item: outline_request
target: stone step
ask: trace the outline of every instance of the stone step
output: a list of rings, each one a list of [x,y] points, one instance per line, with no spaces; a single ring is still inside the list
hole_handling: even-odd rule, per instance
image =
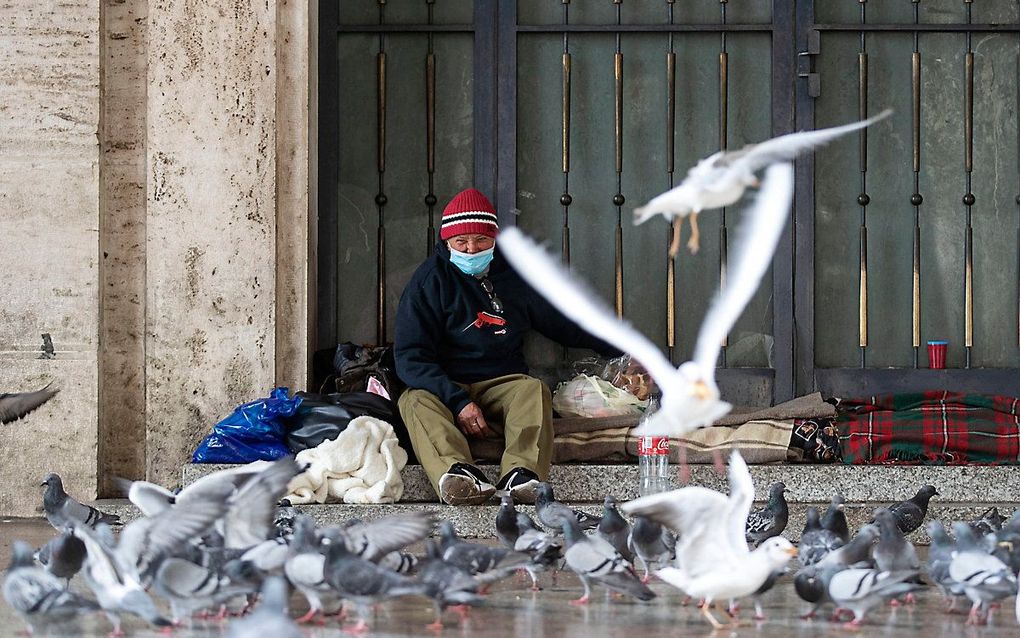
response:
[[[1012,466],[869,466],[786,464],[782,465],[751,465],[750,470],[757,494],[763,498],[773,483],[781,481],[786,484],[788,501],[803,503],[827,503],[835,491],[841,492],[849,503],[887,503],[911,497],[922,484],[933,484],[939,491],[933,502],[994,504],[1015,502],[1020,494],[1020,472]],[[609,492],[623,501],[637,497],[638,469],[636,463],[623,465],[587,464],[564,464],[552,466],[549,480],[554,486],[558,500],[577,503],[600,503]],[[404,483],[403,503],[436,503],[437,498],[421,466],[409,464],[402,472]],[[727,492],[726,478],[717,474],[711,466],[693,465],[691,469],[691,484]],[[212,472],[234,466],[207,464],[190,464],[183,467],[182,481],[186,485]],[[498,480],[499,466],[481,465],[494,484]]]
[[[390,515],[424,510],[434,512],[438,519],[452,521],[459,534],[468,538],[494,538],[494,518],[498,510],[498,505],[466,506],[457,507],[432,503],[399,503],[383,505],[318,504],[297,506],[298,510],[313,517],[320,526],[335,525],[352,518],[374,520]],[[940,520],[947,526],[957,520],[973,520],[991,505],[995,505],[1004,516],[1010,516],[1017,506],[1016,502],[933,502],[929,509],[929,520]],[[857,529],[870,520],[875,507],[889,505],[889,500],[863,504],[848,504],[845,509],[851,529]],[[797,541],[804,524],[806,508],[812,504],[824,509],[827,503],[791,503],[789,522],[784,536]],[[126,523],[140,515],[137,510],[127,499],[109,499],[96,501],[96,506],[104,511],[119,514]],[[601,506],[591,503],[567,503],[573,507],[592,514],[601,514]],[[926,544],[931,541],[923,528],[911,534],[910,540],[919,544]],[[519,510],[534,516],[534,506],[518,506]]]

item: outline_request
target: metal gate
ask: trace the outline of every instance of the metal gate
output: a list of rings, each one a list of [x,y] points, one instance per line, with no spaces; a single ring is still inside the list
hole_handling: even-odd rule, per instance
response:
[[[1020,363],[1016,102],[1017,2],[982,2],[980,9],[963,0],[834,0],[816,4],[786,0],[644,0],[402,0],[348,0],[320,4],[318,343],[388,341],[399,291],[435,241],[436,216],[453,193],[471,184],[491,195],[504,225],[516,223],[554,248],[622,315],[651,337],[677,362],[687,357],[710,294],[726,281],[727,249],[741,207],[702,215],[703,250],[667,260],[668,223],[630,226],[630,209],[676,183],[699,157],[794,130],[841,123],[890,105],[898,109],[891,125],[866,135],[834,144],[798,162],[796,211],[773,264],[773,273],[720,351],[720,386],[737,402],[762,403],[818,388],[840,394],[938,386],[1006,392]],[[950,95],[962,104],[959,174],[967,187],[949,197],[947,126],[934,116]],[[538,338],[529,345],[529,360],[551,377],[572,354]],[[953,370],[926,371],[923,341],[949,337]],[[988,89],[1013,123],[982,130],[982,91]],[[943,58],[962,43],[958,86],[925,87],[919,78],[950,76]],[[960,308],[945,311],[951,322],[937,319],[951,288],[945,269],[957,262]],[[949,198],[963,221],[958,244],[948,240]],[[979,81],[993,51],[997,73],[985,83]],[[998,140],[991,170],[983,169],[990,139]],[[975,34],[996,34],[1002,41],[975,40]],[[1007,344],[999,321],[1014,328]],[[998,229],[981,221],[991,209]],[[963,249],[960,260],[945,245]]]

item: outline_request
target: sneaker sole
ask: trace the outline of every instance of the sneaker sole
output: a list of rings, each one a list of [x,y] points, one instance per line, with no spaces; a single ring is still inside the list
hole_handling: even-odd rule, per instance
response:
[[[451,505],[480,505],[489,500],[495,492],[495,488],[491,486],[484,486],[480,488],[474,480],[467,477],[455,475],[444,475],[440,480],[440,499],[445,503]]]
[[[537,490],[539,482],[532,480],[510,489],[509,493],[513,499],[514,503],[527,504],[534,504],[537,499]]]

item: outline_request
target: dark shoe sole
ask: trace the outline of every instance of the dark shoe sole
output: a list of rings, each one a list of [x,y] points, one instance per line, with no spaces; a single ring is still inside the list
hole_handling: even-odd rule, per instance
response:
[[[480,488],[474,479],[456,474],[444,474],[439,480],[439,490],[441,502],[451,505],[480,505],[489,500],[495,493],[495,488],[490,485],[485,485]]]

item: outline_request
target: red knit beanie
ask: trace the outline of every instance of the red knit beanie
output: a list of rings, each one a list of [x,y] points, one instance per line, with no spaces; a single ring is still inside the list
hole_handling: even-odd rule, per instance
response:
[[[495,238],[498,232],[497,216],[493,206],[486,196],[476,189],[470,188],[459,192],[445,208],[443,212],[440,237],[443,241],[462,234],[480,234]]]

